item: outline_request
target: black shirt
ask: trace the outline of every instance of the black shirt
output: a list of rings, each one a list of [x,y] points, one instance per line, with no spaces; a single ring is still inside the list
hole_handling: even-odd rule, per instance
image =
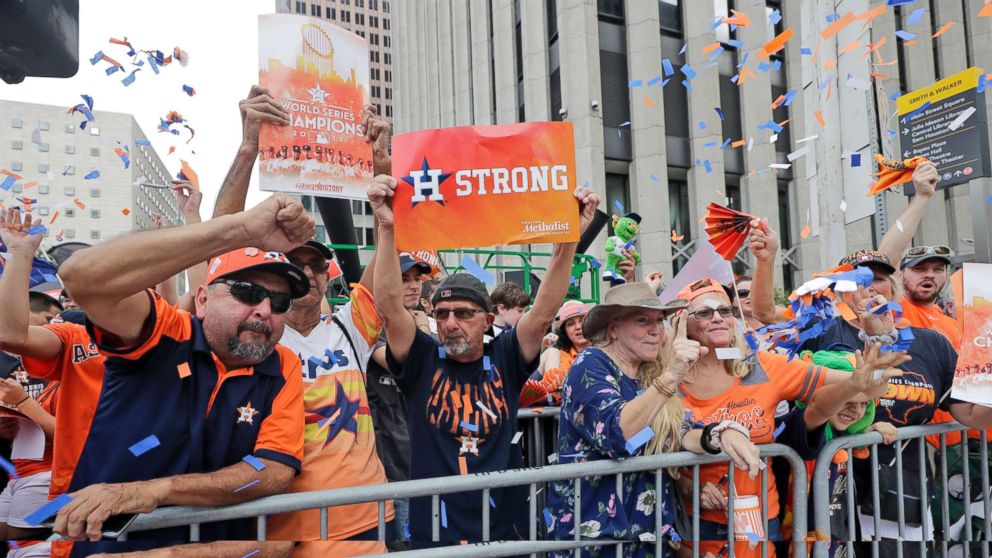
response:
[[[369,405],[374,427],[377,453],[384,467],[387,479],[391,482],[410,480],[410,439],[407,427],[407,410],[406,399],[397,385],[393,375],[370,358],[367,367],[366,387]],[[373,351],[386,346],[385,330],[383,329]]]

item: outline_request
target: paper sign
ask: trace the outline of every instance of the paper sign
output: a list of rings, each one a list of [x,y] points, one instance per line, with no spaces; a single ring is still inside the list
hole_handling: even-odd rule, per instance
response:
[[[259,182],[262,190],[366,200],[366,189],[373,175],[371,146],[365,142],[362,124],[363,108],[368,99],[369,81],[369,49],[365,39],[323,20],[288,14],[259,15],[259,84],[270,90],[271,94],[289,114],[291,122],[288,127],[263,122],[259,142]]]
[[[957,311],[963,314],[964,332],[957,362],[951,397],[965,401],[992,407],[992,264],[965,263],[963,270],[963,304],[958,306]]]
[[[393,202],[397,249],[406,251],[477,247],[508,244],[573,242],[579,239],[578,203],[572,194],[576,187],[574,142],[571,122],[540,122],[490,126],[464,127],[416,131],[393,137],[393,173],[398,183]]]

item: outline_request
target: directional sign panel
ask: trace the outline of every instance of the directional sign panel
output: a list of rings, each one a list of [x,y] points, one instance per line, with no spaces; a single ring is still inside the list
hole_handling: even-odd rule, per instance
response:
[[[965,183],[974,178],[990,176],[990,161],[988,124],[984,93],[978,93],[979,82],[984,72],[981,68],[970,68],[927,87],[910,92],[897,99],[903,159],[919,156],[926,157],[937,166],[939,176],[938,189]],[[910,183],[907,187],[907,194],[911,194],[912,187]]]

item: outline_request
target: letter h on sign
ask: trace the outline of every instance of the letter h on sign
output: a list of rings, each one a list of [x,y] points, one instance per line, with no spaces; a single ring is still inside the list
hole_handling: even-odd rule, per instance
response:
[[[442,169],[429,169],[425,171],[421,170],[411,171],[410,176],[414,181],[414,194],[411,199],[414,204],[425,201],[435,201],[443,203],[443,196],[440,191],[440,183],[439,179],[442,174]]]

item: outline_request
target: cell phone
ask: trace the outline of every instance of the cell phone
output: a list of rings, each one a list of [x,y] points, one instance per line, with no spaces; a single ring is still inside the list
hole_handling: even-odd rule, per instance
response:
[[[131,514],[120,514],[109,517],[103,524],[102,535],[105,538],[116,538],[122,535],[133,522],[139,514],[135,513]],[[40,528],[54,529],[54,519],[38,524]]]

